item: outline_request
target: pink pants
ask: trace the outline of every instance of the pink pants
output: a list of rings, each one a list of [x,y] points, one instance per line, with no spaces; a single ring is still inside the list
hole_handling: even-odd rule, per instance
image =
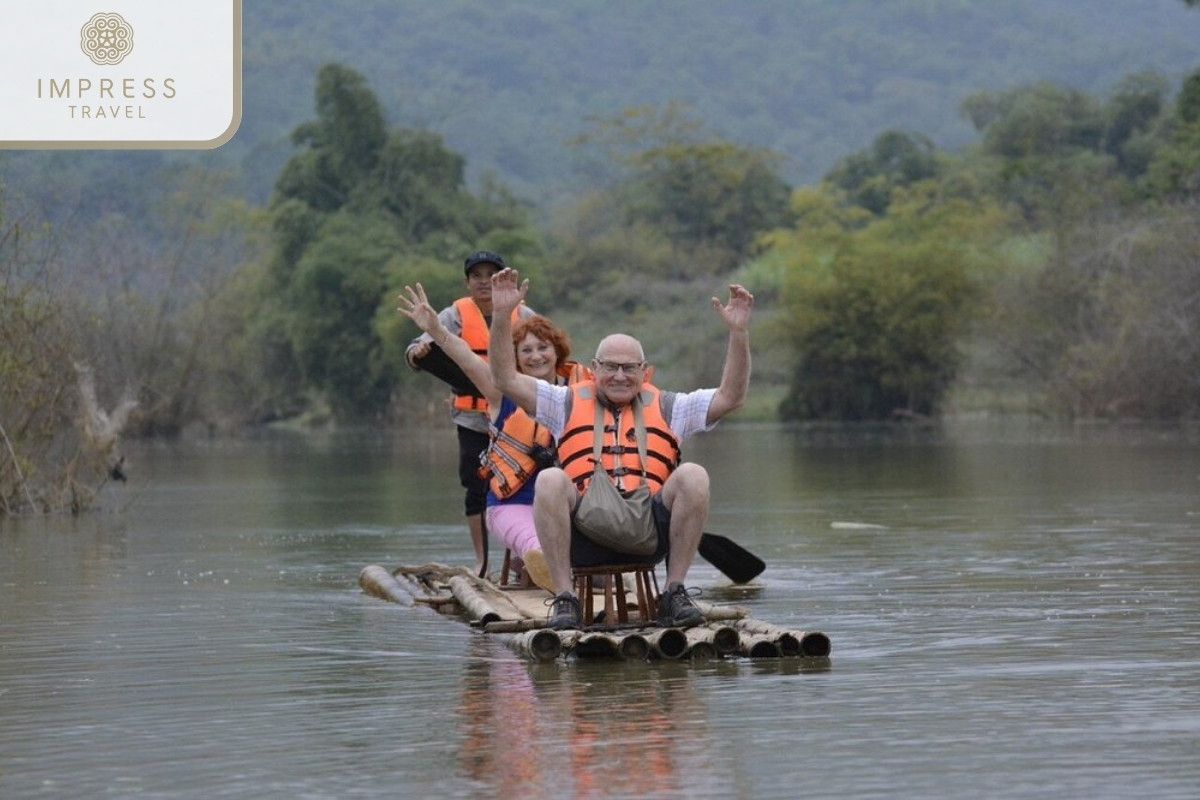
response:
[[[532,505],[526,504],[511,503],[486,507],[486,523],[489,534],[495,537],[506,547],[522,558],[530,549],[541,549],[535,528]]]

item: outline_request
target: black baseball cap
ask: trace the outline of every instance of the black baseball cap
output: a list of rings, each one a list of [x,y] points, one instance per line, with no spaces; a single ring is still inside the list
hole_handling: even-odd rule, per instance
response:
[[[464,263],[464,274],[469,273],[470,269],[474,266],[481,263],[492,263],[501,269],[505,269],[505,264],[501,256],[491,251],[483,250],[479,250],[467,257]]]

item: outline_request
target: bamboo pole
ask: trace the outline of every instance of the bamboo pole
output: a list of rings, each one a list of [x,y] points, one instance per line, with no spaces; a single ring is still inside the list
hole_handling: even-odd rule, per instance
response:
[[[717,605],[701,602],[703,601],[694,601],[696,606],[700,609],[707,621],[724,621],[740,619],[747,617],[749,612],[745,607],[730,605]]]
[[[686,656],[693,661],[701,661],[716,660],[721,657],[716,648],[711,641],[701,639],[690,643]]]
[[[659,628],[648,632],[645,636],[652,652],[659,657],[672,660],[680,658],[686,654],[688,649],[688,638],[684,630],[679,628]]]
[[[831,652],[831,640],[825,633],[817,631],[810,632],[802,631],[793,631],[793,633],[800,641],[801,655],[808,657],[828,657]]]
[[[648,658],[651,651],[651,645],[646,636],[638,633],[630,633],[619,637],[617,650],[620,656],[628,660],[644,660]]]
[[[482,626],[502,620],[501,616],[488,602],[469,579],[461,575],[451,577],[449,583],[451,591],[473,621],[477,622]]]
[[[737,652],[740,640],[740,635],[737,629],[731,625],[715,624],[710,624],[706,627],[713,632],[711,641],[720,655],[728,655]]]
[[[378,565],[369,565],[360,570],[359,581],[360,587],[367,593],[384,600],[389,600],[404,606],[412,606],[415,601],[414,594],[399,583],[391,573],[383,567]]]
[[[705,655],[702,657],[719,657],[737,652],[740,639],[737,629],[724,625],[705,625],[687,629],[686,634],[690,650],[699,647],[702,655],[708,650],[713,651],[711,656]]]
[[[831,643],[828,636],[819,631],[809,632],[795,630],[757,620],[743,619],[734,623],[739,630],[773,637],[783,656],[790,657],[827,657],[831,650]]]
[[[800,656],[802,652],[800,637],[790,630],[770,623],[751,619],[743,619],[735,622],[734,627],[749,634],[757,634],[770,638],[779,649],[780,654],[786,657]]]
[[[520,654],[537,661],[552,661],[558,658],[563,649],[563,642],[555,631],[543,628],[536,630],[528,630],[505,639]]]
[[[619,655],[619,641],[617,636],[602,632],[585,632],[574,642],[574,651],[577,656],[586,657],[615,657]]]
[[[483,630],[487,633],[517,633],[534,630],[542,629],[547,627],[547,620],[543,618],[536,619],[532,618],[513,619],[490,622],[482,626]]]
[[[779,648],[773,637],[763,634],[747,633],[740,636],[739,647],[739,652],[750,658],[775,658],[781,655]]]

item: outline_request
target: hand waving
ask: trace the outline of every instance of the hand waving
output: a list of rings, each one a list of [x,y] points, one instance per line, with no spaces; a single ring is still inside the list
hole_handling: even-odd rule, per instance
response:
[[[397,311],[412,319],[422,330],[437,340],[437,335],[442,329],[437,312],[429,303],[423,285],[417,282],[415,290],[410,286],[405,286],[404,292],[397,296],[399,304]]]
[[[753,295],[741,285],[733,284],[729,286],[729,301],[724,306],[718,298],[712,297],[712,303],[714,308],[731,331],[744,331],[748,328],[754,301]]]
[[[518,271],[511,268],[506,268],[494,274],[491,279],[493,315],[500,315],[507,316],[523,301],[528,291],[529,280],[520,281]]]

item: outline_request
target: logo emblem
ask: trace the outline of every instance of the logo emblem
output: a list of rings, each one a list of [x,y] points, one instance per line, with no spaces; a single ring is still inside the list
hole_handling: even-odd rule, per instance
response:
[[[133,49],[133,29],[118,13],[96,13],[81,29],[81,50],[97,65],[118,65]]]

